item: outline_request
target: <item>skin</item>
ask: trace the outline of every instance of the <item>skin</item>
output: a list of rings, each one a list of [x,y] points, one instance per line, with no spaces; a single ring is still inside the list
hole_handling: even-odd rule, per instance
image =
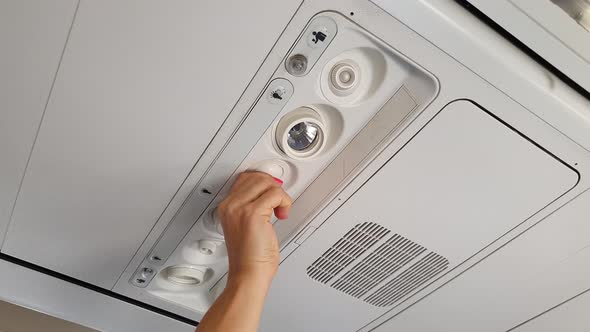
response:
[[[227,198],[217,207],[225,237],[229,262],[228,282],[225,289],[200,322],[195,332],[231,332],[235,331],[246,332],[253,332],[257,330],[265,299],[272,280],[278,269],[279,257],[278,240],[271,223],[272,213],[280,219],[287,219],[292,202],[288,194],[281,188],[282,181],[260,172],[244,172],[238,176]]]

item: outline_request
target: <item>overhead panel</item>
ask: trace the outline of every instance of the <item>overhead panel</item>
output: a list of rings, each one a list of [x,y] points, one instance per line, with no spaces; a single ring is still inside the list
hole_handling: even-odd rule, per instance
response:
[[[278,2],[261,0],[254,2],[211,2],[205,6],[201,2],[115,1],[81,1],[20,193],[2,252],[105,288],[111,288],[226,118],[300,3],[296,0]],[[257,24],[250,24],[255,16]]]
[[[2,58],[0,62],[0,71],[2,75],[0,82],[0,242],[1,247],[4,236],[25,169],[45,107],[74,16],[77,1],[71,0],[46,1],[42,0],[31,0],[27,1],[0,1],[0,38],[2,45]]]
[[[586,91],[586,97],[590,91],[590,3],[586,0],[544,0],[538,1],[516,0],[501,0],[492,2],[484,0],[469,0],[461,2],[467,2],[495,22],[529,48],[564,74],[567,78],[572,80]],[[373,0],[377,3],[386,4],[384,0]]]
[[[482,280],[488,280],[490,293],[509,294],[510,283],[493,283],[496,269],[508,270],[513,263],[506,255],[488,256],[520,234],[538,227],[537,222],[588,188],[582,173],[589,161],[572,139],[586,140],[585,123],[560,96],[536,89],[539,75],[557,83],[481,25],[468,32],[486,37],[484,42],[463,38],[443,15],[429,13],[427,2],[409,2],[403,6],[386,6],[402,23],[370,2],[345,1],[263,2],[209,4],[140,2],[126,3],[82,1],[27,171],[3,252],[193,320],[199,320],[224,288],[227,277],[227,253],[216,207],[227,196],[234,178],[243,170],[261,170],[284,180],[283,187],[295,201],[288,220],[273,224],[281,246],[281,266],[271,289],[262,319],[262,331],[368,331],[387,321],[397,327],[467,326],[476,321],[476,314],[456,325],[441,313],[457,310],[417,304],[444,303],[449,295],[441,290],[466,276],[467,294]],[[583,286],[585,252],[580,240],[552,246],[552,252],[538,250],[538,237],[510,253],[535,252],[529,257],[556,257],[571,249],[573,256],[537,284],[548,290],[557,273],[568,274],[569,282],[547,295],[552,301],[563,298],[558,289],[570,295]],[[513,321],[529,317],[532,311],[514,310],[502,314]],[[518,101],[523,95],[544,103],[538,109]],[[469,279],[470,267],[495,262]],[[501,89],[496,74],[520,89]],[[452,42],[434,47],[428,36]],[[462,15],[452,18],[465,26],[474,23]],[[420,32],[425,16],[432,24]],[[461,7],[452,1],[439,7]],[[563,127],[563,118],[577,119]],[[550,302],[536,301],[536,310]],[[413,304],[418,311],[402,311]],[[487,305],[472,299],[471,306]],[[527,69],[514,72],[509,65]],[[220,16],[232,24],[219,24]],[[512,298],[524,308],[527,302]]]
[[[461,100],[450,103],[439,113],[337,210],[304,242],[283,261],[273,284],[262,319],[262,331],[274,331],[280,326],[297,326],[297,330],[317,331],[334,330],[357,330],[394,307],[495,241],[575,186],[578,180],[578,173],[470,101]]]
[[[243,170],[262,170],[285,180],[283,187],[295,199],[288,221],[273,223],[281,245],[281,267],[272,287],[262,324],[266,330],[357,330],[382,316],[394,315],[398,307],[419,300],[433,285],[453,277],[468,268],[474,259],[503,241],[507,241],[584,189],[585,184],[573,190],[579,179],[575,166],[585,160],[569,141],[533,114],[452,58],[413,34],[409,29],[385,13],[378,14],[366,8],[323,13],[309,3],[292,20],[271,58],[261,66],[262,77],[246,93],[253,102],[246,117],[219,152],[207,153],[210,164],[203,173],[191,174],[181,191],[191,192],[186,200],[178,200],[165,211],[157,227],[118,280],[114,291],[188,317],[201,318],[226,285],[227,255],[216,209],[228,192],[236,175]],[[357,312],[342,318],[342,312]]]
[[[520,325],[513,330],[516,332],[550,332],[559,330],[564,331],[582,332],[587,331],[590,326],[590,316],[587,315],[587,310],[590,306],[590,289],[563,303],[547,311]]]
[[[577,332],[588,331],[590,321],[588,317],[590,280],[590,226],[590,192],[586,191],[567,205],[498,250],[438,290],[389,320],[372,326],[376,332],[399,331],[409,331],[424,332],[436,330],[447,331],[507,331],[522,324],[516,331],[568,331]],[[549,310],[562,303],[559,307]]]
[[[341,14],[328,12],[315,15],[308,23],[284,58],[244,121],[168,226],[151,251],[128,277],[125,273],[119,281],[115,290],[125,293],[148,295],[154,304],[166,303],[192,310],[201,316],[212,304],[218,291],[223,289],[225,276],[228,270],[224,239],[215,208],[227,195],[236,176],[243,170],[261,170],[284,180],[283,188],[296,201],[314,180],[327,179],[326,185],[316,191],[318,202],[324,200],[339,183],[359,172],[358,166],[374,155],[374,150],[389,140],[425,107],[435,96],[438,88],[435,78],[394,49],[387,46]],[[306,219],[295,217],[316,206],[312,204],[307,206],[296,206],[289,220],[291,227],[302,227]],[[271,118],[271,122],[261,120]]]

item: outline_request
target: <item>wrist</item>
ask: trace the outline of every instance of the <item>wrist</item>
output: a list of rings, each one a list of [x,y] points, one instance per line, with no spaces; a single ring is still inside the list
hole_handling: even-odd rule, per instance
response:
[[[228,276],[228,281],[227,286],[237,288],[245,288],[257,290],[266,292],[270,286],[274,276],[268,273],[264,273],[256,271],[250,272],[232,273],[231,270]]]

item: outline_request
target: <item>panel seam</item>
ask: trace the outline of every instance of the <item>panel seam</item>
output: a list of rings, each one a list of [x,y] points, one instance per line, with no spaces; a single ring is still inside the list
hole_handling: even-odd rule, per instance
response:
[[[569,298],[562,302],[546,310],[545,310],[538,314],[520,323],[506,331],[507,332],[513,331],[526,324],[561,306],[585,294],[590,292],[590,288],[589,288],[574,296]]]
[[[0,240],[0,249],[4,249],[4,243],[8,234],[12,221],[13,217],[26,175],[38,138],[41,128],[53,91],[66,50],[77,15],[80,4],[80,0],[78,0],[75,7],[71,22],[66,37],[53,78],[43,109],[37,128],[34,139],[29,152],[25,166],[20,179],[18,189],[11,206],[7,225],[6,226],[5,231]]]
[[[122,271],[111,289],[113,291],[121,281],[124,275],[130,267],[136,257],[159,222],[191,175],[191,174],[219,134],[246,93],[259,73],[261,69],[273,52],[277,44],[281,39],[294,18],[305,1],[301,0],[299,4],[291,16],[279,35],[247,84],[230,111],[221,124],[203,151],[189,171],[158,217],[156,221],[152,226],[144,239]],[[257,95],[253,102],[239,121],[235,128],[229,135],[227,140],[216,154],[201,176],[180,205],[157,238],[147,251],[145,256],[136,267],[139,268],[157,245],[159,241],[175,219],[177,215],[185,206],[190,198],[200,185],[226,147],[241,127],[243,123],[250,114],[253,108],[257,103],[264,91],[270,83],[273,76],[276,71],[276,68],[265,83],[261,93]],[[198,220],[207,209],[206,207],[192,225],[191,228],[196,224]],[[186,235],[186,233],[176,246],[174,250],[176,250]],[[213,196],[212,200],[216,199]],[[210,202],[207,207],[211,204]]]

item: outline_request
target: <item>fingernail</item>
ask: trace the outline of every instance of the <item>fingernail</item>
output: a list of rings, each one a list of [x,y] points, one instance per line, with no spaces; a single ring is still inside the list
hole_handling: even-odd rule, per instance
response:
[[[284,182],[282,182],[284,181],[278,178],[274,177],[273,176],[274,181],[275,181],[281,185],[283,185]]]

